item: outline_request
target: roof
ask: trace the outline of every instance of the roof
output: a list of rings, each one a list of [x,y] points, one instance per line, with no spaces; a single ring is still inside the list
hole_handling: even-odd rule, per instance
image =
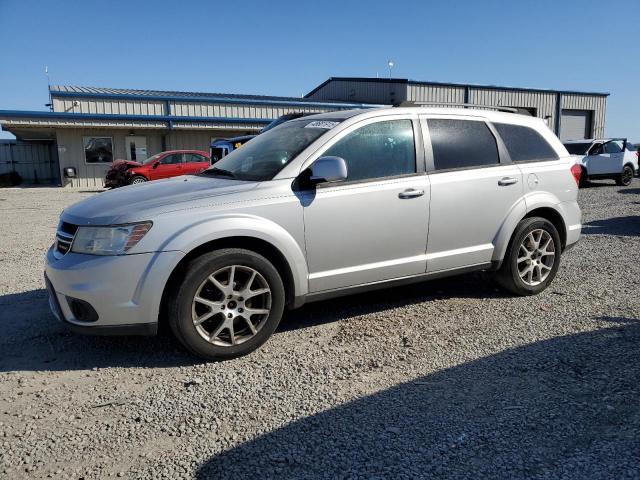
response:
[[[110,98],[160,100],[167,101],[188,101],[220,103],[274,104],[288,106],[318,106],[350,108],[371,106],[369,104],[340,101],[319,101],[312,99],[297,97],[271,96],[242,94],[191,92],[111,88],[56,85],[49,88],[52,97],[95,98]]]
[[[628,139],[624,137],[612,137],[608,138],[599,138],[585,139],[571,140],[567,140],[563,141],[563,144],[574,144],[578,143],[599,142],[607,142],[615,140],[621,140],[628,141]]]
[[[362,77],[331,77],[306,94],[305,98],[309,97],[331,82],[336,81],[368,82],[385,83],[389,83],[438,86],[480,88],[484,89],[499,90],[530,91],[551,93],[574,94],[585,95],[608,96],[611,94],[607,92],[586,92],[570,90],[562,90],[505,86],[488,85],[465,83],[440,82],[430,81],[421,81],[402,78],[384,78]]]

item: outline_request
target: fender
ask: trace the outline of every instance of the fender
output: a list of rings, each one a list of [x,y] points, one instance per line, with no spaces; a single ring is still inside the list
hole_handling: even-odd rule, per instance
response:
[[[542,191],[534,191],[525,195],[511,210],[503,223],[494,240],[494,250],[492,258],[492,262],[501,262],[504,257],[507,248],[512,235],[518,223],[529,213],[534,210],[541,208],[549,208],[557,212],[560,217],[564,220],[565,216],[560,207],[561,201],[554,195],[548,192]],[[565,231],[568,229],[565,223]]]
[[[269,243],[279,251],[288,263],[292,273],[294,292],[296,296],[305,296],[308,291],[308,273],[305,255],[300,245],[289,232],[275,222],[254,215],[233,213],[219,215],[191,223],[177,231],[163,242],[159,249],[165,251],[178,250],[186,254],[198,247],[209,242],[225,238],[239,236],[259,239]]]
[[[504,257],[507,248],[512,235],[517,225],[524,216],[526,216],[527,210],[526,201],[521,197],[518,202],[514,204],[502,223],[499,230],[493,241],[494,247],[492,258],[492,262],[496,262],[500,263]]]

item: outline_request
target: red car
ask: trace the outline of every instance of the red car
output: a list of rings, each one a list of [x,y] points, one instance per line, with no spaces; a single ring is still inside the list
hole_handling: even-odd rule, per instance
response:
[[[106,175],[104,187],[115,188],[126,185],[143,183],[148,181],[188,174],[199,173],[211,165],[210,156],[208,152],[195,150],[173,150],[159,153],[148,158],[141,163],[127,160],[115,160]]]

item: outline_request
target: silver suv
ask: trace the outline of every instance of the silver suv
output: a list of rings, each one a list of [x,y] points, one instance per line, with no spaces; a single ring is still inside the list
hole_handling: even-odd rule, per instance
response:
[[[545,289],[556,275],[562,253],[580,238],[581,214],[576,200],[580,166],[574,166],[562,144],[540,119],[509,113],[473,109],[381,108],[330,113],[289,121],[253,139],[201,174],[151,182],[102,193],[69,207],[62,213],[55,242],[47,254],[46,279],[52,311],[75,330],[92,333],[155,334],[159,324],[166,321],[178,339],[193,353],[207,359],[229,359],[255,350],[274,332],[285,309],[338,295],[479,270],[493,270],[500,285],[518,295],[533,295]]]

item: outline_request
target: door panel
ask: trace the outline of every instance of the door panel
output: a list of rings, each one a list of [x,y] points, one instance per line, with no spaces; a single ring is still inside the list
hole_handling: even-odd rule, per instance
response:
[[[490,262],[494,251],[494,241],[504,221],[513,207],[521,200],[523,192],[522,172],[515,164],[503,163],[507,157],[502,143],[484,119],[478,117],[433,115],[422,117],[426,151],[431,160],[429,177],[431,184],[430,222],[427,249],[427,272],[434,272],[466,267]]]
[[[184,170],[183,174],[193,174],[198,173],[210,166],[208,161],[202,155],[196,154],[185,154]]]
[[[596,175],[613,173],[617,173],[621,168],[617,168],[620,163],[620,158],[616,158],[617,154],[602,153],[598,155],[590,155],[586,157],[585,162],[587,169],[589,175]]]
[[[179,153],[180,154],[170,154],[160,160],[160,164],[154,169],[152,171],[153,179],[159,179],[172,177],[182,175],[184,170],[183,163],[183,154]]]
[[[426,174],[402,178],[322,188],[303,194],[306,245],[309,270],[309,291],[314,292],[424,273],[426,268],[425,256],[429,209],[429,181]],[[424,195],[414,196],[406,190],[423,191]]]
[[[494,247],[493,242],[503,222],[511,210],[520,200],[523,194],[522,174],[516,165],[500,166],[430,174],[431,190],[430,221],[427,254],[427,271],[432,272],[457,268],[491,262]]]

